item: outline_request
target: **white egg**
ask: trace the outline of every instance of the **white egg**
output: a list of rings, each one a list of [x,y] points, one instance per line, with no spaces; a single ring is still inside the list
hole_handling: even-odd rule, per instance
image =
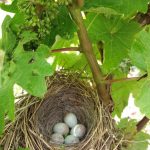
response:
[[[62,135],[67,135],[69,132],[69,127],[64,123],[58,123],[54,125],[53,130],[55,133],[58,133]]]
[[[71,129],[71,134],[75,136],[75,137],[82,138],[83,138],[86,132],[86,130],[85,126],[81,124],[78,124]]]
[[[57,144],[63,144],[64,142],[64,138],[61,134],[57,133],[55,133],[51,135],[51,141],[55,142]]]
[[[79,138],[76,137],[72,135],[68,135],[65,139],[65,144],[70,145],[79,143]]]
[[[76,115],[72,113],[67,113],[69,114],[66,114],[64,118],[64,122],[71,128],[73,128],[77,123],[77,119]]]

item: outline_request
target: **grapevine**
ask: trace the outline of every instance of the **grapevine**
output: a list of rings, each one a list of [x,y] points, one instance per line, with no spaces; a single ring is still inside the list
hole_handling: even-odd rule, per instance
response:
[[[149,100],[150,94],[150,45],[148,44],[150,40],[150,0],[124,0],[120,1],[104,0],[9,0],[13,3],[8,3],[0,2],[0,8],[7,12],[13,13],[14,16],[6,15],[2,24],[2,39],[0,39],[0,136],[5,130],[6,118],[13,121],[15,120],[15,104],[14,85],[18,85],[30,95],[43,99],[47,90],[47,83],[46,78],[52,75],[60,69],[74,73],[79,72],[83,79],[88,77],[90,83],[96,91],[97,100],[109,114],[111,117],[118,116],[121,125],[116,125],[119,130],[126,127],[126,132],[122,131],[125,134],[126,142],[138,138],[142,141],[141,131],[148,122],[150,117],[150,104]],[[128,104],[128,100],[132,94],[136,105],[144,115],[140,122],[136,121],[134,123],[128,119],[123,120],[121,117],[124,110]],[[143,133],[144,139],[149,139],[145,133]],[[127,127],[129,122],[132,127]],[[137,73],[135,76],[135,69]],[[0,147],[1,150],[1,142]]]

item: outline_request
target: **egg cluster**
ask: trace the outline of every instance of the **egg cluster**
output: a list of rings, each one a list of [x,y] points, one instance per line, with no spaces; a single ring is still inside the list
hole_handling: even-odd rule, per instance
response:
[[[84,125],[80,124],[78,124],[77,118],[75,114],[71,113],[67,113],[69,114],[66,114],[64,118],[64,122],[60,122],[55,124],[53,128],[53,134],[51,136],[51,141],[57,144],[64,144],[69,145],[76,144],[80,142],[80,138],[81,140],[85,135],[86,133],[86,129]]]

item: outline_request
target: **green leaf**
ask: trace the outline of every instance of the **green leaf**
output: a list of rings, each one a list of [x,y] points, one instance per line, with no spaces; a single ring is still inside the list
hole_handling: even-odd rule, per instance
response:
[[[52,27],[50,35],[48,36],[43,40],[43,44],[45,44],[49,46],[52,46],[55,42],[55,37],[58,35],[65,39],[69,39],[73,38],[74,34],[75,30],[76,32],[76,27],[72,19],[71,18],[71,17],[66,6],[59,6],[59,12],[57,16],[53,22],[52,25]]]
[[[15,107],[14,104],[14,99],[13,88],[12,83],[10,83],[8,82],[7,86],[4,87],[0,89],[0,134],[2,134],[4,127],[5,123],[4,118],[5,118],[5,114],[8,113],[9,118],[12,120],[14,120],[15,117],[14,112]]]
[[[147,70],[150,75],[150,60],[149,62],[150,58],[150,45],[146,42],[149,42],[150,38],[150,32],[143,31],[142,33],[141,31],[140,37],[139,37],[141,42],[143,46],[144,53],[143,53],[145,60],[145,62],[147,66]]]
[[[123,118],[123,120],[122,118],[117,126],[118,128],[122,130],[124,134],[134,133],[135,130],[136,132],[136,127],[137,121],[132,119],[130,120],[127,118]]]
[[[29,76],[25,81],[29,80],[28,82],[24,82],[20,80],[18,80],[18,84],[22,85],[22,87],[28,91],[30,93],[35,96],[39,97],[43,97],[47,90],[47,86],[45,80],[46,79],[42,76]]]
[[[70,69],[71,71],[71,69],[74,70],[72,71],[79,70],[85,66],[86,64],[86,60],[84,56],[85,55],[80,54],[82,55],[78,55],[74,53],[58,53],[54,55],[55,57],[54,64],[52,64],[56,66],[54,67],[59,66],[60,66],[66,69]]]
[[[104,56],[105,54],[103,68],[105,73],[111,72],[113,70],[118,66],[122,59],[127,57],[128,53],[128,51],[131,47],[131,45],[133,41],[135,35],[140,29],[138,24],[134,22],[129,22],[126,20],[124,20],[118,16],[112,16],[108,18],[103,15],[98,14],[94,13],[89,13],[86,20],[86,24],[88,31],[90,37],[93,42],[104,41]]]
[[[150,61],[149,63],[150,55],[150,46],[148,42],[150,41],[150,32],[148,31],[142,30],[138,35],[136,39],[133,44],[132,48],[129,54],[131,59],[134,64],[135,65],[141,69],[145,71],[148,71],[150,74]]]
[[[78,46],[79,44],[77,35],[74,35],[74,37],[68,40],[63,38],[59,36],[56,36],[55,41],[56,42],[52,45],[51,50],[55,49],[59,49],[69,47],[71,47],[71,45]]]
[[[129,143],[128,142],[128,146],[127,149],[124,150],[147,150],[148,149],[148,145],[149,145],[148,139],[150,139],[150,135],[143,132],[139,132],[139,134],[138,132],[134,138],[134,140]]]
[[[52,56],[54,56],[54,60],[53,67],[56,68],[58,66],[60,66],[64,68],[64,69],[68,69],[76,71],[76,70],[80,71],[82,67],[83,69],[87,63],[86,59],[84,55],[76,52],[68,52],[62,53],[64,52],[60,53],[56,52],[57,53],[53,53]],[[68,47],[75,46],[77,45],[77,47],[79,43],[78,42],[78,38],[76,34],[72,39],[68,40],[64,39],[59,36],[56,37],[56,41],[55,42],[51,48],[51,50],[64,48]]]
[[[136,39],[133,44],[130,53],[129,51],[129,55],[131,59],[132,63],[140,69],[144,70],[145,72],[147,69],[147,67],[144,55],[143,52],[144,54],[144,50],[143,45],[140,41],[140,39]]]
[[[16,42],[16,37],[14,33],[12,31],[10,27],[11,19],[11,17],[10,16],[6,16],[2,24],[2,49],[6,51],[7,52],[8,52],[12,51],[15,46]]]
[[[37,40],[37,33],[33,32],[26,30],[28,31],[24,31],[21,35],[21,43],[24,44],[29,42],[33,40]]]
[[[116,114],[119,116],[117,117],[121,117],[121,115],[123,111],[123,109],[127,106],[130,93],[131,93],[134,87],[134,83],[135,85],[136,81],[126,81],[125,79],[125,81],[113,83],[111,87],[111,94],[115,104],[114,110],[113,114],[115,115]],[[123,78],[123,76],[116,76],[118,77],[114,77],[117,79]],[[124,78],[127,78],[125,75]]]
[[[36,51],[36,52],[40,57],[45,58],[49,57],[50,53],[50,48],[47,46],[43,44],[41,44]]]
[[[104,14],[105,16],[116,15],[120,15],[120,13],[119,13],[113,9],[105,7],[98,7],[94,8],[92,7],[87,10],[85,11],[89,13],[89,12],[92,13]]]
[[[57,34],[58,34],[62,37],[68,39],[72,38],[74,35],[74,33],[76,29],[76,27],[72,19],[71,18],[67,8],[68,7],[60,6],[59,11],[58,17],[56,18],[56,22],[54,23],[58,26],[55,26],[56,30],[57,30]]]
[[[148,117],[150,117],[150,108],[149,110],[150,106],[150,98],[149,100],[150,96],[150,81],[148,80],[143,81],[145,82],[141,82],[141,84],[136,88],[140,88],[138,90],[138,92],[135,96],[136,100],[135,101],[136,107],[137,105],[140,109],[140,111]]]
[[[0,102],[0,136],[2,134],[5,126],[5,120],[4,122],[5,114],[5,110],[4,105],[5,105],[2,100],[0,100],[1,104]]]
[[[113,9],[119,13],[121,13],[125,15],[125,16],[129,16],[134,15],[138,12],[137,11],[145,13],[146,12],[148,8],[148,4],[149,0],[121,0],[123,1],[117,0],[114,1],[110,0],[85,0],[85,4],[84,8],[87,9],[91,8],[92,7],[107,7]]]
[[[135,103],[140,109],[142,113],[147,114],[145,115],[150,116],[150,110],[149,112],[150,103],[149,99],[150,93],[150,74],[150,47],[149,43],[150,39],[150,32],[144,30],[139,33],[135,42],[134,43],[130,53],[130,56],[135,65],[140,68],[147,72],[148,72],[148,77],[144,80],[142,80],[138,82],[136,87],[135,88],[134,95],[136,100]]]
[[[53,71],[51,66],[47,63],[46,58],[48,55],[49,49],[48,47],[44,45],[40,45],[36,52],[23,52],[18,55],[14,58],[14,60],[16,67],[14,72],[13,73],[12,77],[14,81],[31,94],[35,96],[42,97],[43,97],[47,89],[45,81],[45,76],[47,76],[52,75]]]
[[[23,52],[24,52],[24,48],[23,45],[33,40],[37,40],[37,34],[33,32],[29,31],[26,31],[21,34],[21,39],[18,43],[17,47],[16,47],[13,56],[14,54],[14,57],[18,55]]]
[[[19,33],[20,29],[20,27],[23,23],[24,25],[25,19],[25,14],[21,13],[16,13],[12,19],[10,24],[11,28],[15,33],[16,31],[16,34]]]
[[[16,13],[18,12],[17,1],[19,0],[13,0],[13,1],[9,6],[7,3],[7,5],[3,3],[1,5],[0,3],[0,8],[5,11],[9,12]]]
[[[147,134],[143,132],[138,132],[137,134],[136,130],[136,127],[137,121],[132,119],[130,121],[128,118],[124,118],[123,120],[122,118],[117,126],[126,136],[128,139],[130,135],[132,139],[132,140],[128,142],[129,141],[124,141],[127,143],[124,143],[128,146],[126,148],[122,147],[123,150],[147,150],[149,142],[148,143],[148,139],[150,139],[150,135]],[[131,135],[133,134],[134,136]],[[135,132],[136,134],[134,134]]]
[[[1,73],[3,66],[4,58],[5,54],[4,51],[0,50],[0,73]]]

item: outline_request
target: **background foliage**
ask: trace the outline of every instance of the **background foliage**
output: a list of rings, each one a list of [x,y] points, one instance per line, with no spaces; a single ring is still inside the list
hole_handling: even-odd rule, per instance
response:
[[[0,41],[0,46],[2,55],[0,55],[0,133],[2,134],[5,124],[4,116],[8,115],[9,119],[13,121],[15,118],[14,111],[15,111],[13,90],[14,84],[17,84],[32,95],[42,98],[44,95],[47,89],[45,77],[53,74],[58,68],[69,69],[75,71],[80,71],[84,69],[84,73],[91,77],[91,72],[87,62],[83,53],[77,52],[59,53],[55,53],[51,50],[69,47],[79,46],[79,42],[77,34],[77,28],[68,11],[64,1],[59,0],[56,4],[53,0],[49,1],[45,1],[39,0],[34,4],[24,0],[13,0],[12,4],[8,5],[1,3],[0,6],[3,10],[14,13],[14,17],[6,16],[2,25],[2,38]],[[101,62],[99,66],[102,70],[104,76],[112,75],[114,80],[116,79],[127,78],[131,66],[136,66],[140,71],[139,76],[146,75],[146,77],[139,80],[117,82],[113,82],[111,88],[111,94],[115,104],[113,115],[117,115],[121,118],[121,113],[128,103],[129,94],[132,93],[135,99],[135,103],[146,116],[150,118],[150,79],[149,75],[150,71],[150,29],[149,25],[142,26],[136,19],[136,12],[147,13],[149,0],[114,0],[86,0],[82,10],[84,13],[84,20],[90,39],[92,42],[95,54],[98,61]],[[143,142],[138,145],[134,144],[128,149],[132,150],[141,148],[146,149],[148,143]],[[136,135],[135,140],[147,139],[150,137],[142,132]],[[99,43],[102,42],[103,53],[99,53]],[[124,128],[127,128],[129,119],[123,122]],[[48,58],[52,59],[53,63],[48,63]],[[131,122],[131,126],[135,126],[135,124]],[[35,13],[38,17],[34,17]],[[43,21],[43,23],[38,23]]]

